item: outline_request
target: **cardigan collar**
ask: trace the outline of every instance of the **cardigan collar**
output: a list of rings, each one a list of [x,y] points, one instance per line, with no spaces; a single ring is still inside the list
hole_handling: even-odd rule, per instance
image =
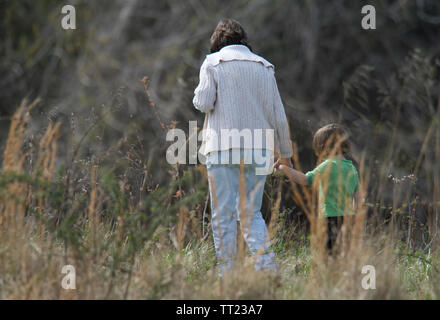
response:
[[[207,55],[207,58],[211,65],[215,66],[216,65],[223,61],[241,60],[258,62],[262,64],[266,67],[275,68],[272,64],[263,58],[251,52],[247,46],[243,45],[229,45],[224,47],[219,51],[215,53]]]

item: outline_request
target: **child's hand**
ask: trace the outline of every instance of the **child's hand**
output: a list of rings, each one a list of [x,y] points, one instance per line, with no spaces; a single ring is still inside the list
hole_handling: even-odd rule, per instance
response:
[[[274,171],[275,175],[280,177],[284,174],[288,176],[289,172],[289,171],[293,166],[291,160],[288,158],[281,158],[276,161],[274,165]]]
[[[292,164],[289,158],[288,164],[281,161],[279,161],[283,159],[281,159],[276,162],[274,166],[276,171],[276,173],[282,172],[290,179],[294,182],[302,185],[306,185],[308,184],[308,180],[307,176],[303,173],[299,171],[292,168]]]
[[[275,162],[274,167],[276,169],[283,169],[279,167],[281,166],[285,166],[291,168],[293,168],[293,165],[290,158],[280,158]]]

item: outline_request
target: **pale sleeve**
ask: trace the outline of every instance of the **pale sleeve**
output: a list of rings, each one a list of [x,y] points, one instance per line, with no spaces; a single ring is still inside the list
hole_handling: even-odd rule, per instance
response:
[[[197,87],[194,92],[193,104],[196,108],[202,112],[207,113],[214,109],[217,93],[217,86],[216,82],[213,68],[208,63],[206,58],[202,65],[200,70],[199,83]]]
[[[285,111],[280,95],[276,81],[275,75],[273,71],[271,73],[271,78],[273,90],[272,89],[273,95],[273,124],[275,131],[275,145],[279,154],[280,158],[288,158],[292,157],[292,149],[290,135],[290,131]]]

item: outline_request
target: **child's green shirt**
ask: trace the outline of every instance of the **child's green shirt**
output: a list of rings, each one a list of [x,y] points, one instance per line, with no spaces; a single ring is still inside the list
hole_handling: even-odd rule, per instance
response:
[[[315,181],[315,179],[319,186],[319,201],[320,211],[323,216],[328,217],[342,216],[345,214],[354,214],[353,205],[353,197],[359,186],[359,180],[357,171],[352,162],[348,160],[335,158],[333,159],[328,159],[323,162],[313,170],[306,173],[308,180],[308,185],[312,186]]]

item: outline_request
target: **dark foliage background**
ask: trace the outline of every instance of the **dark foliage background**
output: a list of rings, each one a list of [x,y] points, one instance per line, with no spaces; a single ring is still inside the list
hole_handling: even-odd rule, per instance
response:
[[[69,142],[78,143],[86,130],[94,123],[98,123],[81,146],[82,159],[93,159],[113,146],[124,137],[143,146],[138,152],[148,161],[149,181],[151,185],[163,183],[170,179],[169,167],[165,162],[165,134],[150,103],[154,101],[161,120],[167,125],[176,120],[179,128],[187,129],[188,120],[197,119],[201,127],[203,116],[192,107],[193,91],[197,84],[199,67],[208,49],[210,35],[221,17],[232,17],[241,22],[247,31],[255,51],[275,64],[278,84],[289,119],[292,135],[297,144],[302,167],[306,170],[313,168],[316,160],[311,149],[312,133],[322,125],[334,121],[343,122],[352,134],[354,153],[359,159],[363,156],[371,175],[368,199],[373,205],[391,202],[393,182],[389,175],[400,178],[416,172],[418,184],[411,182],[402,192],[409,188],[413,197],[422,197],[430,204],[439,200],[433,197],[440,173],[436,158],[438,139],[428,139],[423,158],[423,170],[417,169],[417,160],[428,130],[434,121],[439,121],[440,2],[433,0],[372,0],[368,1],[336,0],[332,1],[300,0],[161,1],[120,0],[98,1],[68,1],[76,7],[77,30],[62,30],[61,25],[61,7],[68,2],[54,0],[24,1],[0,1],[0,139],[2,147],[7,133],[9,117],[24,97],[41,97],[43,101],[33,114],[32,129],[35,135],[41,134],[49,121],[61,121],[63,134],[59,152],[60,163],[68,158],[72,151]],[[375,5],[377,12],[377,30],[362,30],[361,25],[361,7],[366,4]],[[145,76],[149,77],[151,100],[147,98],[144,86],[140,80]],[[128,174],[122,162],[118,170],[134,181],[138,178],[137,171]]]

